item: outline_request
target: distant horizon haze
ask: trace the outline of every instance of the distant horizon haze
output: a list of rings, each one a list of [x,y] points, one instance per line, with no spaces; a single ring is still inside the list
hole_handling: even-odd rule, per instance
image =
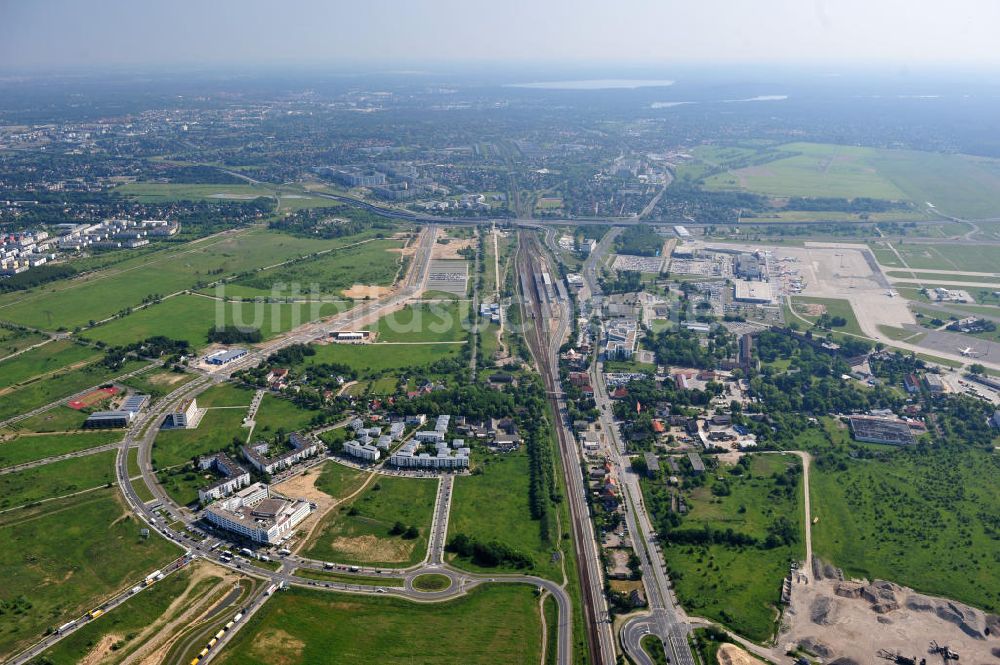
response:
[[[622,0],[616,3],[580,0],[486,2],[482,0],[428,0],[416,3],[375,0],[364,2],[301,0],[279,3],[256,0],[234,0],[153,2],[46,0],[23,2],[0,0],[0,68],[5,72],[77,71],[102,68],[342,66],[370,69],[391,66],[405,68],[422,63],[457,66],[530,65],[542,63],[559,66],[591,64],[664,67],[739,64],[848,67],[1000,69],[1000,44],[994,32],[1000,21],[1000,4],[989,0],[956,0],[946,3],[917,0],[705,0],[697,4],[673,0]]]

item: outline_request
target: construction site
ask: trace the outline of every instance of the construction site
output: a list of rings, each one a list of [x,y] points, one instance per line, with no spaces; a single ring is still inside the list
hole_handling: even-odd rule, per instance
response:
[[[777,646],[790,651],[798,649],[824,662],[851,665],[897,663],[901,665],[948,665],[952,660],[974,665],[985,665],[1000,661],[1000,618],[956,601],[924,595],[888,581],[845,580],[842,571],[815,559],[811,580],[804,576],[790,586],[789,603],[783,615]]]

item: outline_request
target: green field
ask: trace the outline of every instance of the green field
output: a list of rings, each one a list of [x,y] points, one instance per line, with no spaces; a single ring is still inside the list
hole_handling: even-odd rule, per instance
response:
[[[917,272],[912,272],[904,270],[894,270],[885,272],[889,278],[926,280],[932,282],[949,281],[971,283],[982,283],[984,288],[1000,284],[1000,277],[994,276],[970,275],[962,274],[958,273],[945,275],[934,273]]]
[[[255,418],[255,426],[253,432],[254,438],[271,438],[279,430],[289,433],[306,429],[318,412],[301,408],[289,399],[283,398],[269,393],[264,395]]]
[[[34,432],[65,432],[81,429],[87,414],[64,405],[60,405],[19,422],[11,427],[17,431]]]
[[[274,665],[276,651],[280,650],[282,665],[368,665],[372,663],[409,663],[415,665],[519,665],[539,662],[541,651],[541,629],[537,598],[530,587],[513,585],[477,587],[464,597],[444,603],[415,603],[395,598],[358,596],[297,589],[276,595],[253,616],[221,655],[218,662],[245,665]]]
[[[718,621],[742,635],[756,641],[765,641],[776,629],[775,605],[779,602],[782,580],[788,573],[789,561],[804,559],[801,480],[790,486],[776,480],[778,473],[783,479],[787,468],[800,468],[798,458],[778,455],[754,455],[751,460],[750,470],[740,475],[733,475],[728,467],[722,467],[717,475],[725,477],[724,483],[709,477],[705,486],[695,488],[687,493],[688,514],[677,530],[698,531],[706,526],[717,531],[731,530],[757,538],[759,546],[735,546],[718,542],[707,544],[672,544],[668,535],[664,553],[679,602],[691,613]],[[659,481],[643,481],[644,498],[659,523],[670,504],[665,486]],[[793,543],[767,547],[763,543],[772,525],[783,518],[787,520],[798,539]],[[717,491],[716,484],[724,484],[728,487],[728,495]]]
[[[920,209],[930,202],[947,215],[970,218],[994,218],[1000,210],[1000,161],[963,155],[809,143],[793,143],[778,146],[778,150],[796,154],[765,163],[710,176],[705,182],[706,188],[718,190],[739,189],[774,196],[833,197],[853,198],[858,197],[911,201]]]
[[[228,383],[223,383],[212,387],[198,394],[196,398],[199,408],[238,407],[249,407],[255,391]]]
[[[420,575],[414,578],[412,584],[414,588],[421,591],[430,592],[443,591],[451,586],[451,579],[445,575],[432,573]]]
[[[15,357],[0,362],[0,389],[6,388],[44,374],[50,373],[71,365],[89,363],[100,356],[100,352],[87,346],[77,344],[69,340],[58,340],[25,352]]]
[[[329,460],[323,466],[319,477],[315,482],[316,488],[336,499],[340,499],[351,494],[363,485],[365,481],[369,478],[370,474]],[[315,469],[308,472],[315,473]]]
[[[116,452],[112,450],[82,457],[64,460],[20,471],[0,475],[0,509],[8,509],[44,499],[63,496],[113,483],[115,479],[114,464]]]
[[[939,270],[981,272],[996,272],[1000,263],[1000,246],[984,244],[958,245],[938,244],[912,244],[896,244],[896,249],[905,261],[908,268],[916,270]],[[930,281],[944,282],[953,281],[979,281],[979,279],[966,280],[946,275],[939,275],[934,278],[926,277]]]
[[[44,329],[71,328],[109,317],[130,306],[134,307],[153,294],[167,295],[209,283],[225,277],[305,256],[350,242],[349,237],[330,240],[298,237],[273,231],[254,229],[232,231],[178,245],[174,245],[119,262],[108,268],[69,280],[64,280],[26,291],[0,295],[0,319]]]
[[[97,649],[109,648],[101,645],[103,637],[111,636],[116,646],[110,649],[99,662],[108,664],[121,662],[157,635],[156,627],[163,629],[165,622],[176,618],[178,614],[197,602],[211,600],[212,587],[221,582],[221,577],[210,575],[192,584],[193,567],[189,566],[165,578],[96,620],[88,623],[45,651],[43,655],[51,665],[68,665],[85,661],[89,654],[99,653]],[[173,602],[183,596],[184,602],[183,607],[170,607]]]
[[[534,566],[530,573],[562,582],[561,563],[552,561],[555,543],[542,541],[540,521],[532,519],[529,502],[529,461],[526,453],[521,450],[515,453],[491,456],[488,462],[481,465],[483,473],[474,475],[457,477],[454,482],[453,498],[449,523],[449,538],[460,532],[481,541],[498,540],[533,558]],[[454,558],[451,562],[454,566],[480,572],[486,570],[467,560]]]
[[[925,451],[898,450],[882,458],[867,460],[844,459],[843,469],[817,464],[811,475],[812,515],[818,519],[812,530],[815,555],[844,569],[846,576],[887,579],[928,593],[962,601],[995,613],[1000,607],[1000,571],[996,564],[996,515],[1000,513],[1000,493],[996,484],[1000,474],[999,455],[972,449],[931,448]],[[953,556],[958,547],[963,556]]]
[[[209,344],[208,335],[211,328],[218,325],[234,325],[259,329],[266,340],[307,322],[345,311],[350,307],[348,303],[285,303],[225,302],[195,295],[180,295],[86,331],[84,337],[113,346],[127,345],[155,335],[161,335],[174,339],[187,341],[193,349],[199,349]]]
[[[123,433],[110,431],[96,431],[70,434],[44,434],[40,435],[20,434],[9,440],[0,441],[0,467],[6,467],[95,447],[121,440]]]
[[[316,354],[306,359],[307,364],[334,363],[343,363],[349,365],[363,375],[369,375],[387,370],[396,370],[414,367],[425,367],[441,359],[458,356],[462,345],[454,344],[397,345],[389,344],[329,344],[315,346]]]
[[[46,336],[29,331],[0,326],[0,359],[45,340]]]
[[[226,201],[251,200],[258,197],[275,198],[277,189],[273,186],[245,184],[203,184],[138,182],[121,185],[112,190],[120,195],[129,197],[145,203],[161,203],[171,201],[191,200]]]
[[[14,392],[5,394],[0,402],[0,419],[11,417],[51,403],[87,388],[100,385],[115,377],[142,367],[145,363],[131,360],[124,368],[112,371],[102,365],[94,364],[48,376],[43,380],[21,385]]]
[[[849,300],[833,298],[821,298],[797,296],[791,298],[793,307],[798,304],[815,304],[824,306],[831,317],[840,317],[846,320],[846,326],[834,326],[830,329],[835,332],[842,332],[860,336],[864,336]],[[815,324],[819,317],[807,315],[801,308],[796,307],[795,311],[801,317]],[[796,321],[797,317],[791,317],[790,321]]]
[[[193,457],[218,451],[230,447],[235,436],[245,443],[248,430],[241,425],[247,410],[237,408],[209,409],[196,429],[163,430],[157,434],[152,451],[152,459],[156,470],[187,463]]]
[[[196,378],[195,374],[183,372],[176,372],[168,370],[160,371],[154,370],[126,380],[124,384],[131,387],[140,393],[149,395],[154,399],[167,394]]]
[[[465,340],[468,336],[469,327],[469,302],[457,302],[455,303],[422,303],[407,305],[401,309],[382,318],[370,329],[378,331],[377,342],[447,342]]]
[[[154,533],[144,540],[139,534],[141,525],[127,513],[114,490],[100,490],[75,498],[48,503],[43,507],[5,515],[0,530],[4,546],[0,551],[0,575],[4,580],[4,588],[0,595],[6,606],[20,607],[21,611],[6,611],[0,626],[0,657],[8,656],[17,648],[39,639],[45,630],[80,616],[111,594],[125,587],[179,555],[180,550]]]
[[[324,517],[313,539],[303,550],[303,555],[311,558],[349,564],[396,566],[407,566],[420,562],[425,557],[438,482],[431,479],[417,479],[394,476],[378,477],[363,493],[348,503],[338,506]],[[389,533],[397,520],[407,527],[414,526],[419,530],[419,536],[413,540]]]
[[[246,298],[271,296],[276,284],[280,295],[287,295],[290,284],[297,284],[302,297],[333,294],[340,295],[343,290],[355,284],[389,286],[394,282],[401,263],[401,253],[392,250],[401,248],[403,244],[401,240],[378,239],[375,235],[384,234],[383,230],[372,230],[351,237],[352,242],[370,240],[359,245],[345,247],[315,258],[241,277],[225,285],[225,294],[230,297],[242,297]]]

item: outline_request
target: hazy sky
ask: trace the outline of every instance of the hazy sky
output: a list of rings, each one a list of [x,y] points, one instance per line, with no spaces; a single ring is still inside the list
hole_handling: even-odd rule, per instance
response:
[[[849,62],[1000,64],[1000,2],[993,0],[625,0],[149,0],[0,0],[0,68],[72,68],[89,65],[315,63],[458,61],[612,61],[665,63],[690,61]]]

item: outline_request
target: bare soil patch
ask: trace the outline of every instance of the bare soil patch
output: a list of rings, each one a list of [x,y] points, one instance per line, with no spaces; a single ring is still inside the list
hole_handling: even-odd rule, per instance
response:
[[[342,290],[343,296],[354,299],[363,299],[365,298],[376,299],[388,294],[391,292],[391,287],[372,285],[354,284],[350,288]]]
[[[1000,647],[1000,641],[995,634],[1000,625],[1000,619],[958,602],[924,595],[888,582],[840,581],[834,568],[814,565],[813,570],[819,579],[808,584],[798,578],[792,586],[791,604],[784,614],[776,645],[784,650],[801,644],[828,663],[836,658],[848,658],[858,663],[876,663],[879,649],[884,649],[931,663],[940,663],[940,657],[928,653],[929,641],[934,640],[958,652],[962,661],[978,665],[996,661],[991,654],[991,647]]]
[[[760,665],[760,661],[742,648],[730,643],[724,643],[719,648],[717,652],[717,658],[719,665]]]
[[[797,303],[796,307],[799,312],[807,316],[814,317],[818,317],[825,313],[827,309],[825,305],[817,303]]]
[[[432,259],[465,259],[458,251],[465,249],[475,248],[475,238],[465,239],[455,239],[451,238],[446,244],[435,243],[432,253]]]
[[[123,639],[123,635],[116,633],[109,633],[101,638],[91,651],[80,661],[80,665],[96,665],[100,663],[110,656],[113,652],[111,647],[117,642]]]
[[[273,629],[261,633],[255,638],[251,652],[255,656],[266,662],[276,665],[291,665],[301,662],[302,653],[305,645],[303,641],[280,629]]]
[[[409,559],[414,547],[414,541],[405,541],[401,539],[382,539],[372,535],[362,535],[353,537],[339,536],[332,539],[331,546],[334,550],[340,551],[357,560],[382,561],[395,563],[400,562],[405,562]]]

